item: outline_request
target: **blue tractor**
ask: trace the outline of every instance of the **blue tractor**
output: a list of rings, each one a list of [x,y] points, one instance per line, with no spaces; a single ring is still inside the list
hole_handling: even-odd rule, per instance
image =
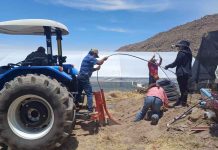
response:
[[[66,26],[56,21],[40,19],[26,19],[22,20],[17,20],[0,22],[0,33],[16,35],[45,35],[47,47],[46,63],[42,64],[38,64],[34,62],[42,62],[45,58],[36,57],[31,61],[24,61],[16,64],[12,63],[5,66],[0,67],[0,141],[12,149],[22,150],[55,149],[63,143],[71,133],[75,122],[75,109],[74,100],[72,92],[76,92],[76,77],[72,74],[70,75],[63,71],[64,66],[63,64],[67,58],[62,56],[62,36],[68,34],[68,30]],[[52,52],[52,36],[56,36],[57,42],[58,55],[54,56]]]

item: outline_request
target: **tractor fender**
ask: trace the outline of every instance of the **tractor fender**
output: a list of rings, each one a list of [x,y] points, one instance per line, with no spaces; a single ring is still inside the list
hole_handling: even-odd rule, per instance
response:
[[[60,82],[66,86],[66,87],[70,87],[70,83],[72,82],[72,77],[66,73],[62,71],[62,72],[54,68],[54,66],[21,66],[19,67],[15,67],[7,71],[2,74],[0,74],[0,91],[3,88],[5,83],[10,81],[14,79],[15,77],[20,76],[24,76],[28,74],[38,74],[38,75],[42,74],[46,76],[48,76],[55,79],[59,82]]]

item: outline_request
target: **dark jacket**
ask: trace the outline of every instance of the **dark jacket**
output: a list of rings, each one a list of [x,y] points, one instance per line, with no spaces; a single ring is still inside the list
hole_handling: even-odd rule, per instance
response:
[[[36,51],[34,52],[33,52],[27,56],[23,63],[24,67],[25,65],[38,66],[43,66],[48,65],[48,60],[47,56],[44,52]]]
[[[166,66],[166,68],[172,68],[176,67],[176,73],[177,77],[182,76],[189,76],[189,77],[191,76],[192,60],[192,54],[190,48],[185,48],[187,49],[181,50],[179,51],[177,55],[176,60],[172,63]]]

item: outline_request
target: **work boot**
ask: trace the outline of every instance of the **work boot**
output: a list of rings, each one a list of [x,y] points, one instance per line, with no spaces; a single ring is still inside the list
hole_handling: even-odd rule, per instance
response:
[[[90,107],[87,105],[85,106],[88,111],[93,112],[93,107],[94,106]]]
[[[88,107],[88,112],[93,112],[93,107],[89,108]]]
[[[151,117],[151,125],[157,125],[157,124],[159,120],[159,116],[157,114],[153,114]]]
[[[183,104],[182,102],[182,107],[188,107],[190,106],[186,103],[188,102],[184,102]]]
[[[178,107],[176,108],[181,107],[181,101],[179,99],[177,102],[173,104],[173,107]]]

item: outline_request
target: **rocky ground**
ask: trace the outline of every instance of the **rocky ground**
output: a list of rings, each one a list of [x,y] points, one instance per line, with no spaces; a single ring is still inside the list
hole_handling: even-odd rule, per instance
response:
[[[174,118],[184,112],[189,107],[177,108],[172,108],[165,112],[164,115],[156,126],[150,125],[150,121],[143,120],[137,123],[133,122],[136,112],[142,107],[144,95],[133,92],[119,92],[114,92],[106,93],[106,97],[107,103],[109,110],[112,115],[120,124],[120,125],[113,124],[112,122],[105,126],[97,127],[95,123],[87,120],[77,120],[77,124],[75,129],[70,139],[64,145],[60,150],[71,150],[75,149],[80,150],[100,150],[104,149],[109,150],[142,150],[146,149],[150,150],[181,149],[185,149],[189,150],[194,149],[204,150],[206,149],[210,150],[218,149],[218,130],[215,126],[210,128],[206,128],[205,131],[192,131],[191,129],[194,127],[207,127],[213,124],[213,122],[209,120],[203,119],[203,115],[204,111],[200,108],[194,108],[192,113],[180,120],[174,123],[168,130],[166,124]],[[189,97],[189,104],[192,105],[199,99],[200,95],[194,94]]]

